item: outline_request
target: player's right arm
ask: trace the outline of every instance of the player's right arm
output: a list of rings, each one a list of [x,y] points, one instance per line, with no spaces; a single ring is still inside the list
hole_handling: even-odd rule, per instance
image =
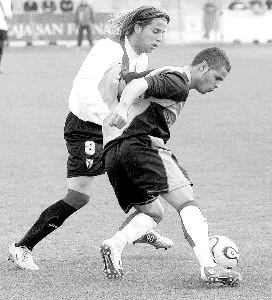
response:
[[[188,89],[181,73],[174,69],[172,72],[163,73],[152,76],[148,76],[144,78],[136,79],[132,80],[125,88],[121,96],[120,101],[112,112],[109,119],[109,125],[114,126],[120,129],[126,125],[128,118],[128,112],[135,99],[137,99],[142,95],[144,95],[144,98],[148,98],[152,96],[161,99],[165,98],[176,102],[180,102],[184,101],[187,97],[188,93]]]
[[[125,88],[121,96],[120,101],[116,106],[112,112],[109,120],[109,124],[110,126],[114,126],[120,129],[124,126],[126,125],[127,121],[128,111],[132,104],[134,100],[138,98],[143,94],[145,93],[148,88],[148,84],[146,80],[143,78],[139,78],[141,79],[135,79],[130,82]]]

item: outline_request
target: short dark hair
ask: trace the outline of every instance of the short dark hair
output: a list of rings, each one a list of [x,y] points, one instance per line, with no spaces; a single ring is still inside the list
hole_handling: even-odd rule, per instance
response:
[[[161,10],[153,6],[144,5],[137,8],[128,11],[122,12],[116,14],[107,21],[105,25],[106,32],[108,32],[108,36],[118,40],[124,39],[126,35],[127,36],[131,35],[134,30],[134,26],[137,24],[142,27],[149,25],[153,19],[160,18],[165,18],[168,24],[170,22],[170,18],[168,14]]]
[[[223,66],[227,70],[225,71],[230,72],[231,68],[230,60],[226,53],[221,49],[216,47],[210,47],[212,48],[207,48],[199,52],[195,57],[191,65],[194,66],[206,61],[210,69],[219,69]]]

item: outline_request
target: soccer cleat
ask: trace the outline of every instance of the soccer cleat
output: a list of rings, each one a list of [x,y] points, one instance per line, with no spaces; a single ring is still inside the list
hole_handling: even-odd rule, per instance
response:
[[[24,246],[18,247],[15,246],[15,243],[11,245],[9,249],[9,255],[8,260],[16,264],[19,268],[29,270],[39,270],[39,268],[35,263],[31,254],[31,252],[28,248]]]
[[[242,279],[242,278],[241,274],[231,269],[230,269],[225,268],[218,265],[214,267],[205,267],[201,269],[201,277],[203,281],[209,284],[219,283],[224,285],[227,286],[237,286]]]
[[[124,275],[121,259],[121,254],[114,245],[112,241],[108,239],[103,242],[100,248],[100,251],[102,256],[104,267],[104,271],[106,275],[109,279],[114,278],[120,278]]]
[[[173,247],[174,244],[173,241],[161,235],[157,232],[153,230],[151,230],[149,231],[141,237],[133,242],[133,245],[137,243],[143,243],[151,245],[155,247],[156,249],[163,248],[166,250],[169,248]]]

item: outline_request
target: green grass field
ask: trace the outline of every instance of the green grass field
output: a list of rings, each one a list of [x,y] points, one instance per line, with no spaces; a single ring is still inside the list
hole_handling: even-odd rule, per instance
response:
[[[0,170],[1,174],[0,189],[0,299],[36,300],[81,299],[101,300],[106,299],[151,299],[165,299],[260,300],[272,298],[271,224],[272,210],[271,194],[272,162],[272,82],[272,49],[268,46],[222,45],[232,60],[232,71],[220,89],[213,93],[203,96],[192,91],[179,119],[172,129],[171,148],[194,182],[196,196],[209,222],[211,234],[220,234],[229,236],[238,244],[241,256],[240,263],[243,279],[241,286],[234,288],[213,288],[203,285],[199,280],[199,267],[189,246],[184,239],[177,213],[165,202],[165,218],[159,226],[159,231],[175,241],[175,247],[167,251],[155,249],[147,245],[128,246],[124,252],[123,261],[125,275],[122,280],[107,280],[104,275],[99,250],[100,242],[113,234],[125,217],[119,206],[106,176],[99,176],[93,190],[93,196],[89,204],[66,221],[64,225],[35,247],[34,256],[41,270],[37,272],[20,271],[6,261],[8,247],[25,233],[46,207],[64,196],[66,192],[66,149],[63,137],[63,126],[68,109],[67,100],[73,79],[87,52],[59,47],[10,49],[6,51],[3,61],[4,74],[0,76],[1,109],[0,114],[1,149]],[[163,46],[150,57],[150,66],[181,65],[191,62],[193,57],[204,45],[189,46]]]

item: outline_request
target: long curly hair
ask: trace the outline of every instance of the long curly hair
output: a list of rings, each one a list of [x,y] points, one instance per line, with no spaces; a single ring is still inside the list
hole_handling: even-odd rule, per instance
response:
[[[142,27],[149,25],[153,19],[158,18],[165,18],[168,24],[170,22],[170,18],[168,14],[161,10],[155,7],[151,6],[144,5],[135,9],[130,10],[116,13],[108,19],[104,27],[105,31],[105,35],[110,38],[119,42],[119,41],[132,34],[134,30],[134,27],[136,24]]]

